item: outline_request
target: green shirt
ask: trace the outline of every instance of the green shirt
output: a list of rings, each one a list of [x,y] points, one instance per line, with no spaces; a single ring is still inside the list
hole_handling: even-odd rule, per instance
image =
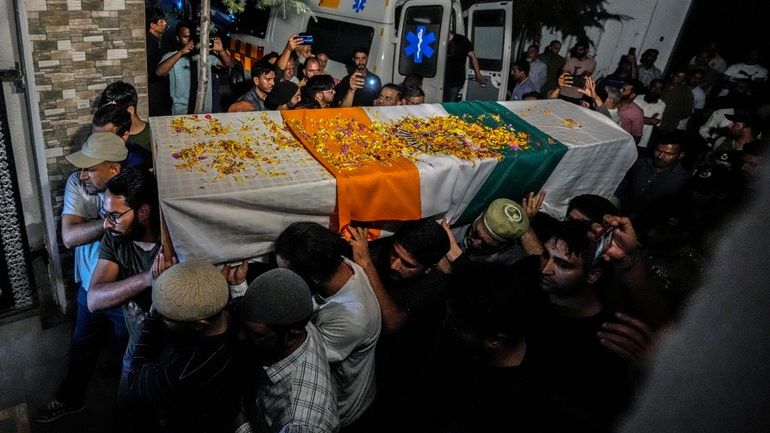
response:
[[[134,144],[139,146],[151,152],[152,142],[151,135],[151,131],[150,124],[146,122],[145,128],[137,134],[131,135],[129,136],[128,143]]]

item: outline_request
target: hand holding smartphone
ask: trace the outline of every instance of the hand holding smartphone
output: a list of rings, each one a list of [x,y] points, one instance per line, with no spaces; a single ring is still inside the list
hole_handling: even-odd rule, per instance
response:
[[[302,40],[302,45],[312,45],[314,42],[314,37],[312,34],[308,33],[299,33],[298,36],[303,39]]]
[[[350,87],[353,89],[360,89],[364,87],[365,83],[365,79],[363,74],[356,72],[355,72],[351,78]]]
[[[578,88],[585,88],[586,83],[586,79],[584,75],[580,74],[576,75],[572,75],[572,86]]]
[[[613,239],[614,227],[606,223],[602,228],[600,232],[595,235],[594,242],[592,265],[596,264],[600,261],[603,254],[610,248]]]

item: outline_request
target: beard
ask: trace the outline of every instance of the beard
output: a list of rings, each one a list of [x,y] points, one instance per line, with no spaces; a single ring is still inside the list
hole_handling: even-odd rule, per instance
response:
[[[86,191],[89,195],[96,195],[98,192],[96,188],[90,183],[84,183],[83,185]]]
[[[397,283],[404,281],[404,279],[398,272],[391,270],[389,270],[387,274],[387,278],[390,282]]]
[[[648,93],[643,98],[645,102],[650,103],[655,103],[659,100],[660,96],[661,95],[653,95],[649,93]]]
[[[125,240],[132,241],[141,239],[143,232],[139,226],[139,222],[135,219],[123,233],[113,228],[108,229],[108,231],[111,235],[120,240]]]
[[[165,335],[169,342],[175,345],[191,345],[200,339],[203,331],[197,328],[194,323],[176,323],[172,325],[167,322],[165,323]]]

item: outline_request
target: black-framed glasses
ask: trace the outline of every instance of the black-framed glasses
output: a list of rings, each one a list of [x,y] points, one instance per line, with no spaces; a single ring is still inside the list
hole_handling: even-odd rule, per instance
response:
[[[110,224],[115,225],[117,224],[117,220],[130,211],[134,210],[131,208],[121,213],[117,214],[107,212],[104,208],[100,208],[98,212],[101,217],[109,222]]]

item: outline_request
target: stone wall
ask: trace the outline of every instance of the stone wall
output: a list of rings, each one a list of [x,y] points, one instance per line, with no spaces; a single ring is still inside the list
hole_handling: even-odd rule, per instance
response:
[[[101,92],[110,82],[121,80],[134,84],[139,94],[139,114],[144,118],[147,112],[146,99],[147,87],[145,45],[144,0],[25,0],[28,22],[29,38],[32,42],[35,75],[34,79],[38,93],[42,132],[44,137],[48,176],[52,191],[54,215],[60,215],[63,196],[63,189],[67,176],[75,169],[63,157],[78,149],[89,133],[94,107]],[[62,267],[66,274],[72,272],[71,255],[59,244],[63,254]]]

